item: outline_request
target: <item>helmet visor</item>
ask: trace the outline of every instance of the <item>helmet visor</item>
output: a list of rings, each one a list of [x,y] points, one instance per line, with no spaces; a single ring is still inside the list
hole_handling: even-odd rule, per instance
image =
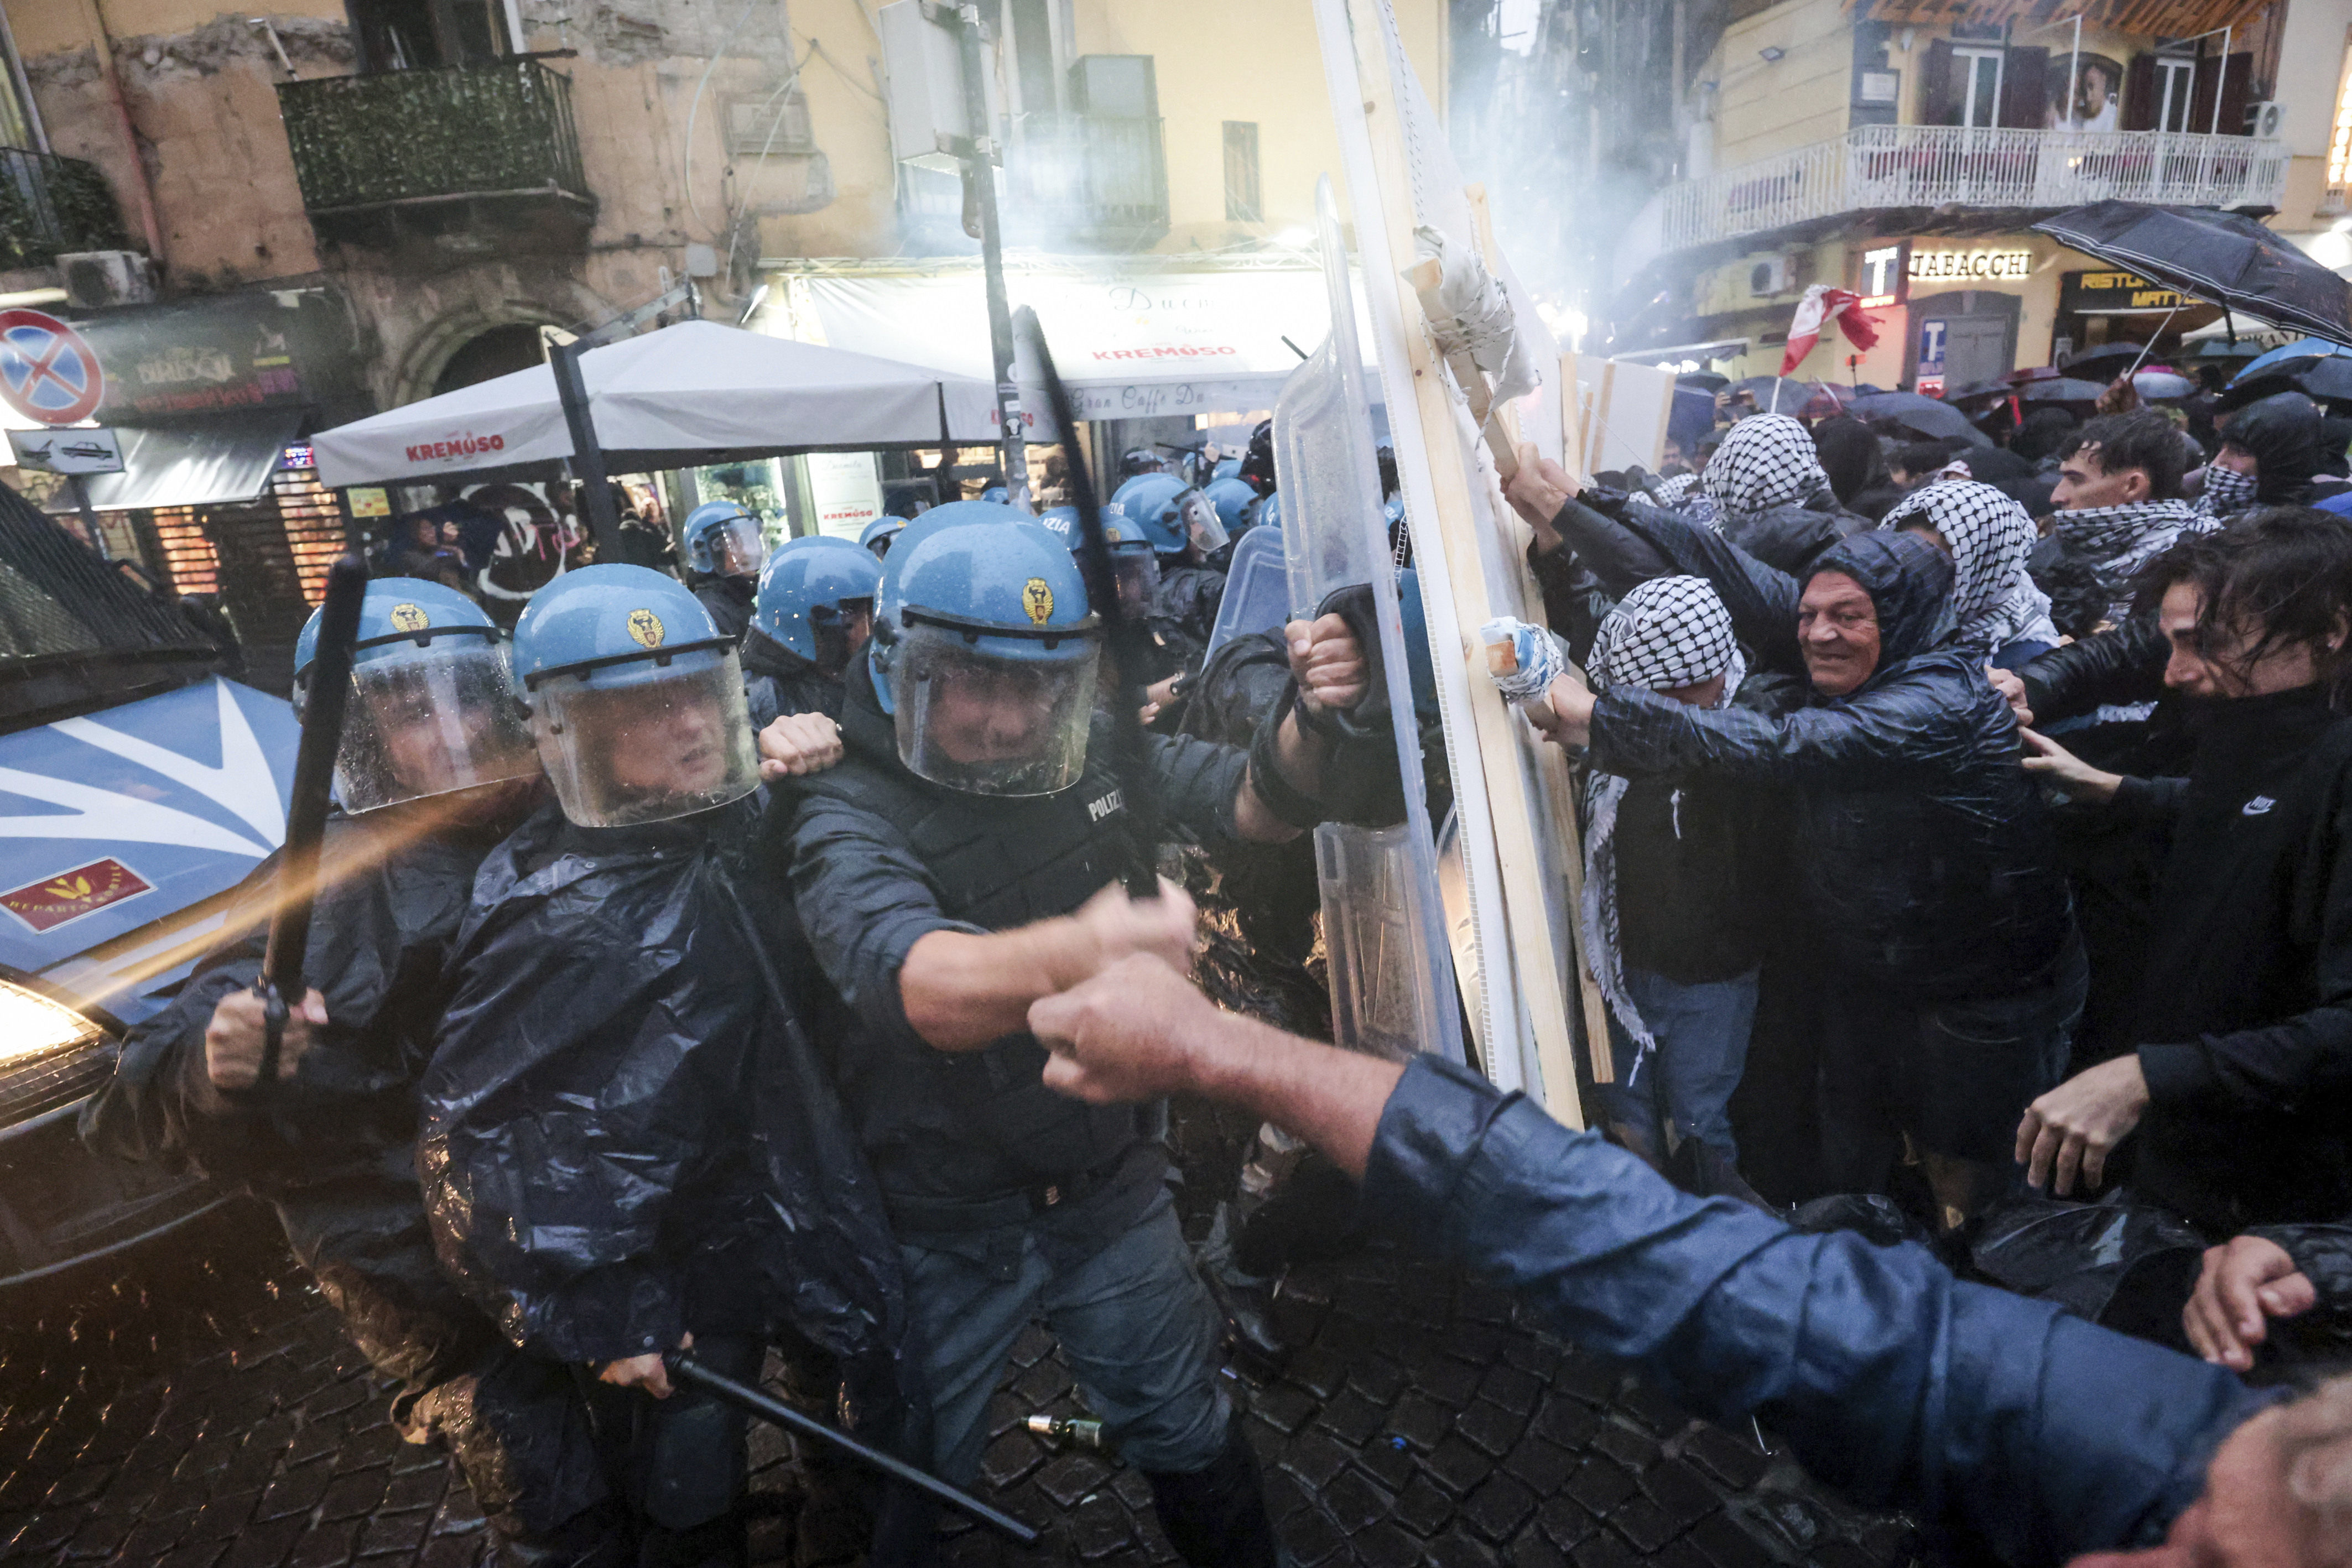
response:
[[[506,647],[469,636],[437,639],[429,651],[358,664],[337,759],[336,791],[345,811],[355,815],[411,800],[537,776],[541,767],[524,722]]]
[[[950,630],[917,622],[902,635],[895,660],[896,731],[900,758],[919,777],[958,790],[993,796],[1036,796],[1056,792],[1078,781],[1084,768],[1100,648],[1092,639],[1070,639],[1050,653],[1040,645],[1013,653],[992,652]]]
[[[653,678],[608,686],[588,685],[576,675],[559,675],[541,684],[533,695],[532,727],[541,758],[568,821],[583,827],[625,826],[682,817],[720,806],[751,792],[759,782],[756,753],[737,655],[731,650],[695,668],[664,670]]]
[[[764,535],[758,521],[749,517],[735,517],[713,527],[703,538],[709,555],[709,571],[717,576],[756,577],[765,563],[767,551]]]
[[[1118,594],[1122,611],[1129,616],[1147,616],[1156,604],[1160,580],[1157,555],[1148,549],[1115,550],[1111,556]]]
[[[863,598],[844,599],[837,606],[813,606],[809,616],[816,654],[814,662],[825,674],[840,677],[853,656],[863,649],[870,632],[873,600]]]
[[[1228,534],[1212,501],[1198,489],[1187,491],[1176,501],[1185,528],[1188,542],[1203,557],[1222,548],[1228,541]]]

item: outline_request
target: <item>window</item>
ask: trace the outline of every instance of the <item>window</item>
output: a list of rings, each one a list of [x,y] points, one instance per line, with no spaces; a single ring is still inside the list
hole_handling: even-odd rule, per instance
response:
[[[2000,47],[1958,47],[1953,50],[1953,68],[1960,78],[1961,124],[1969,127],[1990,127],[1998,124],[2004,52]]]
[[[2155,63],[2157,95],[2156,130],[2166,131],[2198,130],[2190,122],[2197,60],[2189,57],[2158,57]]]
[[[1225,218],[1232,221],[1255,223],[1263,221],[1259,154],[1259,125],[1255,122],[1224,121],[1223,128]]]

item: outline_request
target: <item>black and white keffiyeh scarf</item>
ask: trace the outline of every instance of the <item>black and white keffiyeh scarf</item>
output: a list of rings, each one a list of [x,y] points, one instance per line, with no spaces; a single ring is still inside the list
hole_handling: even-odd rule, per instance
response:
[[[2219,525],[2181,499],[2143,501],[2113,507],[2058,511],[2053,518],[2056,534],[2069,554],[2091,567],[2114,596],[2107,612],[2108,620],[2119,624],[2130,612],[2131,602],[2127,589],[2140,569],[2187,533],[2206,531]]]
[[[1716,707],[1728,703],[1746,674],[1728,612],[1709,583],[1696,576],[1673,576],[1642,583],[1603,618],[1587,665],[1596,691],[1627,685],[1654,691],[1696,685],[1721,674],[1727,677]],[[1620,1082],[1629,1079],[1656,1041],[1630,998],[1624,978],[1616,889],[1614,841],[1618,809],[1629,787],[1628,779],[1595,771],[1589,779],[1585,878],[1579,921],[1594,976],[1610,1008],[1636,1046],[1636,1062],[1620,1068]],[[1678,811],[1681,790],[1673,792]]]
[[[1702,487],[1719,516],[1711,521],[1716,527],[1799,500],[1829,483],[1810,433],[1797,419],[1785,415],[1758,414],[1739,422],[1727,434],[1703,474]]]
[[[2056,644],[2061,637],[2049,616],[2050,601],[2027,575],[2025,566],[2038,536],[2031,518],[2015,500],[1990,486],[1970,481],[1947,480],[1929,484],[1904,497],[1890,508],[1879,527],[1893,530],[1922,522],[1942,538],[1955,565],[1953,642],[1977,653],[1988,653],[2023,638]]]
[[[2258,476],[2241,473],[2215,462],[2208,465],[2204,470],[2203,488],[2194,508],[2201,516],[2218,520],[2252,507],[2256,503],[2260,482]]]

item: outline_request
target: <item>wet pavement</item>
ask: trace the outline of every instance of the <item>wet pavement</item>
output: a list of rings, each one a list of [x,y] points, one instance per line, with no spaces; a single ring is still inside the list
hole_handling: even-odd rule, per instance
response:
[[[1300,1564],[1486,1564],[1730,1568],[1808,1562],[1837,1568],[1906,1563],[1916,1553],[1908,1528],[1841,1508],[1746,1436],[1696,1424],[1600,1363],[1519,1322],[1508,1298],[1392,1251],[1371,1249],[1291,1272],[1277,1311],[1297,1350],[1277,1377],[1233,1380],[1264,1462],[1282,1538]],[[235,1204],[147,1253],[0,1301],[0,1558],[15,1563],[166,1563],[171,1568],[334,1568],[350,1562],[463,1568],[485,1559],[488,1536],[459,1478],[436,1453],[399,1441],[380,1391],[257,1206]],[[1042,1329],[1023,1341],[993,1410],[984,1493],[1048,1532],[1041,1551],[1013,1552],[977,1531],[956,1535],[944,1553],[951,1563],[1169,1563],[1141,1477],[1086,1450],[1055,1450],[1021,1427],[1031,1413],[1084,1414]],[[755,1558],[809,1563],[846,1560],[837,1513],[803,1509],[803,1471],[781,1437],[755,1433]]]
[[[1293,1354],[1274,1375],[1227,1374],[1260,1457],[1282,1541],[1299,1566],[1662,1568],[1901,1568],[1919,1556],[1910,1526],[1842,1506],[1748,1433],[1700,1425],[1606,1364],[1529,1326],[1507,1296],[1392,1249],[1360,1247],[1289,1270],[1275,1309]],[[457,1471],[436,1451],[404,1445],[388,1421],[385,1396],[286,1249],[269,1211],[240,1201],[153,1247],[0,1297],[0,1562],[47,1564],[160,1564],[173,1568],[468,1568],[489,1558],[488,1533]],[[982,1494],[1045,1531],[1038,1551],[1015,1551],[977,1529],[952,1533],[941,1555],[956,1565],[1171,1563],[1141,1476],[1088,1450],[1055,1448],[1025,1431],[1029,1415],[1084,1416],[1048,1335],[1035,1328],[1020,1343],[992,1409]],[[856,1556],[838,1488],[771,1429],[754,1427],[754,1559],[813,1566]],[[1173,1120],[1181,1210],[1196,1239],[1233,1180],[1255,1127],[1204,1104],[1178,1104]],[[1213,911],[1204,980],[1225,1003],[1312,1030],[1321,1002],[1297,971],[1272,975],[1236,949],[1231,919]]]

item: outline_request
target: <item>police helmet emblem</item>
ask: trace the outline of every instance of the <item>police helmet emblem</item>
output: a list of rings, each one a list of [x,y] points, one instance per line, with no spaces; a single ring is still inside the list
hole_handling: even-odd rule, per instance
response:
[[[394,606],[389,612],[390,624],[397,631],[403,632],[414,632],[428,629],[430,623],[428,615],[421,607],[414,603],[404,602]]]
[[[642,646],[650,649],[661,647],[665,635],[665,629],[659,618],[650,609],[638,609],[629,613],[626,624],[630,636]]]
[[[1043,626],[1047,622],[1054,611],[1054,597],[1049,584],[1041,577],[1033,577],[1027,580],[1023,591],[1023,606],[1034,624]]]

